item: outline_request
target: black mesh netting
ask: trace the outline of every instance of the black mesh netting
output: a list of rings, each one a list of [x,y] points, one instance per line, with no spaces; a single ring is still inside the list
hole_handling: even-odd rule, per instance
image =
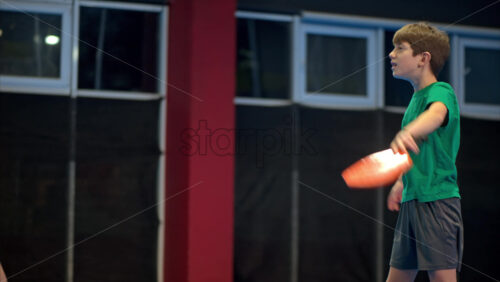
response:
[[[399,129],[402,115],[378,111],[352,111],[324,110],[301,107],[299,116],[292,118],[292,107],[274,108],[246,106],[237,106],[237,144],[245,144],[244,150],[240,148],[236,157],[235,208],[235,281],[290,281],[291,249],[291,212],[292,166],[294,158],[298,162],[299,182],[299,248],[298,281],[316,282],[337,281],[377,281],[377,273],[383,282],[387,274],[393,234],[397,213],[387,211],[385,204],[388,188],[377,191],[357,191],[348,189],[339,175],[343,169],[358,159],[370,153],[387,148],[392,138]],[[465,229],[465,251],[460,281],[485,281],[489,279],[482,272],[492,277],[500,277],[500,272],[493,262],[500,247],[495,235],[500,229],[500,208],[496,200],[500,195],[495,175],[500,171],[500,166],[496,160],[499,156],[500,122],[462,118],[462,141],[457,163]],[[302,152],[293,155],[287,148],[294,118],[300,125]],[[429,281],[425,273],[421,272],[415,281]],[[383,220],[382,232],[377,233],[378,224],[373,218]],[[273,143],[278,138],[282,141]]]
[[[75,104],[67,97],[34,95],[0,94],[0,213],[0,258],[8,276],[14,275],[12,281],[65,281],[68,262],[67,254],[68,218],[69,164],[71,159],[75,161],[75,193],[74,242],[78,244],[74,249],[74,281],[156,281],[157,257],[158,250],[157,181],[159,151],[158,146],[158,118],[159,102],[141,102],[95,99],[78,99]],[[75,120],[70,114],[76,109]],[[71,151],[76,152],[76,160],[72,156]]]

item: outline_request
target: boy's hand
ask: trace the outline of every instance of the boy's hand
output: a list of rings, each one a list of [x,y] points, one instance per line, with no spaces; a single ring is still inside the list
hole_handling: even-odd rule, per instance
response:
[[[419,149],[417,144],[414,138],[407,130],[403,129],[404,130],[399,131],[391,143],[391,148],[395,154],[400,152],[407,153],[407,149],[409,149],[417,154],[419,153]]]
[[[403,183],[401,177],[393,186],[387,198],[387,208],[391,211],[399,211],[400,207],[401,199],[402,201]]]

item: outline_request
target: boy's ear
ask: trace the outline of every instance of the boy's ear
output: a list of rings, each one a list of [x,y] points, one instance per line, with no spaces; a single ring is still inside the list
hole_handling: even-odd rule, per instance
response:
[[[422,53],[421,54],[421,61],[422,65],[429,64],[431,60],[431,58],[432,56],[430,52],[426,51]]]

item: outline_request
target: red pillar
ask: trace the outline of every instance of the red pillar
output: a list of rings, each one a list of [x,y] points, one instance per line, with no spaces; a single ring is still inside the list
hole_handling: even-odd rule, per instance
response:
[[[236,4],[235,0],[172,0],[169,8],[168,61],[166,184],[165,225],[164,282],[199,282],[203,281],[228,282],[233,280],[233,235],[234,139],[235,109],[233,101],[235,90],[235,14]]]

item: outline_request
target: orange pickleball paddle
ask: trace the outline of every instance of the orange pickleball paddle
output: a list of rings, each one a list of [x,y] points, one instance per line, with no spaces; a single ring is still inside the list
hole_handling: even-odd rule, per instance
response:
[[[413,163],[410,157],[407,153],[395,153],[390,149],[389,149],[371,154],[359,160],[347,168],[342,172],[342,176],[348,187],[358,189],[370,189],[387,186],[393,184],[401,174],[407,172],[412,167]]]

